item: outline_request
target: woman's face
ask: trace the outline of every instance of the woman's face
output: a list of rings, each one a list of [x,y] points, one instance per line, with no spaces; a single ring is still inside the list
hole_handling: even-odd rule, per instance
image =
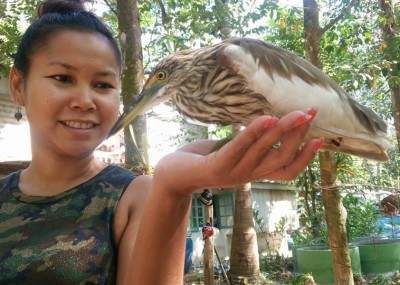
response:
[[[112,48],[106,38],[99,34],[71,31],[62,31],[50,37],[47,43],[36,51],[31,57],[29,73],[25,79],[20,78],[20,82],[13,86],[20,84],[20,88],[12,91],[14,99],[24,106],[30,123],[33,155],[44,148],[62,155],[73,156],[81,156],[90,155],[93,151],[106,137],[117,117],[119,108],[120,68]],[[18,76],[11,76],[11,86],[13,80],[18,80]]]

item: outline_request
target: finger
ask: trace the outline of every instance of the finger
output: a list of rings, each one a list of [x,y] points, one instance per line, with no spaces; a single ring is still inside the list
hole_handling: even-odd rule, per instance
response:
[[[279,169],[272,173],[268,173],[268,179],[280,181],[278,180],[292,180],[296,178],[311,162],[314,158],[322,146],[324,142],[323,138],[318,139],[314,139],[307,142],[294,158],[294,159]]]
[[[294,152],[289,154],[283,153],[275,154],[275,156],[267,155],[267,162],[260,167],[259,163],[263,161],[266,155],[273,145],[277,142],[290,131],[296,130],[297,133],[304,128],[303,134],[307,128],[301,125],[307,123],[311,116],[302,111],[294,111],[280,119],[279,121],[275,118],[267,116],[263,116],[256,119],[243,131],[237,135],[234,139],[223,147],[218,151],[206,156],[202,166],[209,165],[204,168],[210,170],[210,175],[216,181],[227,175],[234,181],[244,180],[248,181],[261,175],[276,171],[285,165],[287,161],[293,160]],[[259,159],[258,155],[261,153],[263,153]],[[285,159],[280,158],[283,155]],[[296,151],[300,144],[296,147]]]
[[[238,134],[233,140],[229,142],[225,145],[215,154],[217,159],[221,156],[221,161],[224,161],[228,165],[235,165],[245,156],[249,149],[265,130],[265,124],[272,124],[277,122],[277,118],[272,117],[268,116],[261,116],[252,121],[246,128],[246,129]]]
[[[280,146],[275,148],[271,157],[274,161],[276,165],[284,165],[291,161],[296,154],[303,143],[305,136],[309,130],[310,124],[315,117],[318,112],[314,109],[308,109],[305,114],[298,117],[291,124],[284,126],[284,130],[287,130],[287,128],[293,127],[293,129],[289,130],[283,134],[280,140]]]
[[[219,141],[213,140],[203,139],[205,140],[199,140],[185,145],[178,148],[177,151],[187,152],[202,155],[206,155],[210,153],[210,152],[218,142]]]
[[[279,165],[284,165],[291,161],[298,152],[301,147],[304,143],[304,139],[309,129],[309,124],[305,124],[294,129],[285,134],[280,141],[279,147],[275,147],[273,153],[270,157]]]
[[[273,125],[263,130],[263,132],[252,145],[252,149],[245,154],[241,159],[243,164],[250,167],[254,167],[264,160],[266,155],[270,155],[270,159],[275,163],[271,163],[269,168],[272,170],[281,166],[287,163],[287,161],[291,160],[299,148],[308,129],[309,123],[315,116],[309,114],[301,111],[295,111],[282,118]],[[271,152],[272,147],[281,140],[282,144],[278,152]],[[242,133],[246,136],[246,132]]]
[[[299,144],[301,144],[304,140],[304,138],[307,133],[310,126],[310,123],[313,121],[317,114],[317,110],[313,109],[310,109],[306,111],[306,115],[305,117],[297,119],[294,123],[295,126],[298,126],[295,131],[290,132],[286,135],[285,135],[281,141],[280,151],[285,152],[291,153],[299,148]]]

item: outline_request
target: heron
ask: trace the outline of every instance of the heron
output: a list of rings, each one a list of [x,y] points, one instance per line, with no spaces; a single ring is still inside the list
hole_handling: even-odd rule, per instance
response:
[[[267,42],[249,38],[232,38],[210,46],[177,52],[161,60],[152,71],[141,92],[123,112],[111,130],[109,136],[113,135],[128,124],[136,117],[155,105],[167,100],[172,100],[180,113],[198,121],[220,125],[239,124],[246,126],[257,116],[266,115],[281,117],[294,110],[317,109],[318,113],[312,123],[304,140],[324,137],[323,149],[352,155],[377,161],[388,161],[387,150],[391,145],[386,123],[375,112],[359,103],[354,99],[332,79],[306,60],[294,53]]]

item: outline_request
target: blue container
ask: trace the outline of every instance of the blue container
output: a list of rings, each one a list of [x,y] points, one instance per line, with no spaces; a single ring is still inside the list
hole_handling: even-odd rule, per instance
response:
[[[192,264],[193,245],[193,241],[191,237],[189,236],[187,236],[186,241],[185,262],[184,267],[184,274],[188,274],[190,271]]]
[[[399,228],[400,222],[400,216],[394,216],[390,217],[385,216],[381,218],[376,222],[376,226],[381,230],[380,236],[388,237],[393,238],[398,238],[400,235],[400,226]]]

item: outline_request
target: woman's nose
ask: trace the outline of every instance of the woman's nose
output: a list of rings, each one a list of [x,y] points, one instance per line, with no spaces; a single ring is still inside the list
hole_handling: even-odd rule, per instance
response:
[[[79,86],[81,87],[77,87],[71,100],[71,108],[83,110],[81,111],[88,111],[95,110],[96,108],[94,93],[94,92],[90,87],[86,86]]]

